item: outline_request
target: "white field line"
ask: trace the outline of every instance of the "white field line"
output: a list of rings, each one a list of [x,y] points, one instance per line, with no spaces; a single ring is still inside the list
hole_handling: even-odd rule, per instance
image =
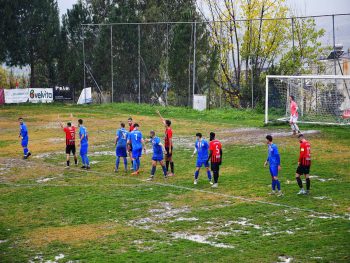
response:
[[[152,181],[150,182],[146,181],[150,184],[184,190],[205,193],[213,195],[220,196],[243,201],[251,203],[255,203],[285,208],[298,211],[311,213],[316,214],[322,216],[327,216],[335,219],[338,218],[348,220],[350,220],[350,218],[343,215],[329,213],[323,212],[319,212],[311,209],[298,207],[272,202],[257,200],[252,199],[240,196],[236,196],[212,191],[176,185],[168,183],[161,183]],[[141,182],[146,182],[145,180],[136,177],[128,176],[129,177],[123,176],[115,176],[115,174],[110,172],[105,172],[90,170],[83,170],[76,168],[70,168],[69,171],[75,171],[98,174],[105,176],[112,176],[116,178],[129,178]],[[36,184],[38,185],[33,184],[33,186],[40,187],[46,184]],[[48,166],[57,167],[58,165],[51,164]],[[7,183],[0,183],[4,185]],[[50,183],[45,185],[51,185]],[[58,183],[57,186],[61,186]],[[99,186],[97,183],[95,186]],[[22,184],[17,184],[20,185]],[[142,184],[145,185],[147,184]],[[137,185],[132,185],[135,186]]]
[[[42,184],[44,183],[38,184],[29,184],[31,183],[26,184],[6,183],[0,183],[0,185],[3,185],[11,187],[57,187],[138,187],[149,186],[149,184]]]

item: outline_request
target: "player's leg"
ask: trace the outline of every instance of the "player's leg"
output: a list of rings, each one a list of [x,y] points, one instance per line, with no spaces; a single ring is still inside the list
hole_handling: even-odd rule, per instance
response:
[[[219,170],[219,166],[218,163],[211,163],[211,169],[213,173],[214,181],[214,183],[212,187],[214,188],[218,187]]]
[[[196,169],[194,175],[194,184],[196,185],[198,182],[199,172],[202,165],[202,162],[199,160],[197,160],[196,165]]]
[[[125,154],[125,157],[123,157],[124,164],[125,172],[127,172],[127,165],[128,167],[127,162],[127,158]]]
[[[269,194],[275,194],[276,192],[275,193],[276,189],[276,183],[274,179],[274,173],[275,175],[274,168],[275,167],[270,166],[269,169],[271,177],[271,193]]]
[[[88,145],[86,145],[85,148],[85,154],[84,155],[86,167],[88,169],[90,169],[90,165],[88,155]]]
[[[84,157],[85,153],[84,148],[81,144],[80,151],[80,155],[82,162],[82,167],[80,168],[84,169],[86,168],[85,159],[85,155]]]
[[[174,173],[174,169],[173,154],[173,147],[171,147],[171,153],[169,157],[169,160],[170,164],[171,172],[170,176],[174,176],[175,175]]]
[[[311,167],[307,167],[306,171],[305,172],[306,188],[307,189],[305,193],[305,194],[309,194],[310,192],[311,183],[309,175],[309,168]]]
[[[205,165],[207,173],[208,180],[210,184],[213,184],[212,179],[211,172],[209,166],[209,162],[207,161],[206,160]]]
[[[22,140],[21,143],[21,145],[23,149],[23,159],[27,159],[28,157],[28,155],[29,151],[27,145],[28,147],[28,140]]]
[[[133,171],[132,175],[137,175],[139,173],[140,161],[139,159],[141,155],[140,156],[140,151],[133,149],[132,153],[134,173]],[[140,149],[141,151],[143,150],[141,149]]]
[[[303,188],[303,184],[301,178],[301,176],[303,173],[302,167],[299,165],[296,172],[296,180],[298,185],[300,189],[300,192],[299,190],[298,195],[302,194],[306,193],[305,192]]]
[[[131,161],[131,170],[134,170],[134,160],[132,154],[132,145],[129,146],[128,154],[129,152],[129,157]]]
[[[166,178],[167,176],[167,172],[166,167],[163,160],[160,160],[159,163],[161,165],[163,172],[164,177]]]
[[[66,145],[66,167],[68,168],[70,165],[70,155],[71,149],[70,145]]]
[[[156,170],[157,161],[156,160],[152,160],[151,173],[150,177],[146,180],[151,181],[155,178],[154,177]]]
[[[76,166],[78,163],[78,159],[76,153],[76,148],[74,144],[72,147],[72,152],[74,156],[74,161]]]
[[[169,155],[169,147],[165,147],[166,153],[165,152],[166,167],[167,173],[169,173],[170,156]]]

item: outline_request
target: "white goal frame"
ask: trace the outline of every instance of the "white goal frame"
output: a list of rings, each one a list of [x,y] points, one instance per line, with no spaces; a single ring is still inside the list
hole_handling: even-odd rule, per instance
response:
[[[336,80],[348,80],[350,83],[350,75],[298,75],[300,76],[294,75],[267,75],[266,77],[265,90],[265,124],[269,123],[268,109],[269,111],[269,79],[315,79]],[[297,121],[301,123],[313,124],[334,125],[350,125],[350,122],[348,123],[323,122],[305,121]],[[286,121],[286,118],[280,118],[279,121]],[[349,88],[348,87],[348,92],[350,92]]]

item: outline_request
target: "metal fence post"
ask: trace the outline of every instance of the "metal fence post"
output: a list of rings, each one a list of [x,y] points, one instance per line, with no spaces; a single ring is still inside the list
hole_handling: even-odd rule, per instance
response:
[[[113,42],[112,44],[113,37],[113,33],[112,26],[111,24],[110,31],[110,37],[111,53],[111,84],[112,92],[111,101],[113,104],[114,100],[114,90],[113,73]]]
[[[141,56],[140,51],[140,24],[138,24],[138,102],[140,105],[141,101],[141,86],[140,88],[141,79],[140,81],[141,76],[140,61],[141,57],[139,56]]]
[[[193,46],[194,44],[193,57],[193,77],[192,98],[194,98],[195,90],[195,86],[196,70],[196,22],[194,22],[194,41]]]

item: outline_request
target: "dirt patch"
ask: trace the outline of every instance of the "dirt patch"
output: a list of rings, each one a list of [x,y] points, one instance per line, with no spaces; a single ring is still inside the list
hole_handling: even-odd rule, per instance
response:
[[[78,244],[81,242],[99,239],[121,232],[128,231],[128,230],[125,226],[121,227],[114,223],[107,223],[103,224],[89,224],[73,226],[58,227],[54,227],[38,229],[32,232],[27,235],[27,243],[35,247],[40,247],[45,246],[53,242],[60,242],[68,244]]]

